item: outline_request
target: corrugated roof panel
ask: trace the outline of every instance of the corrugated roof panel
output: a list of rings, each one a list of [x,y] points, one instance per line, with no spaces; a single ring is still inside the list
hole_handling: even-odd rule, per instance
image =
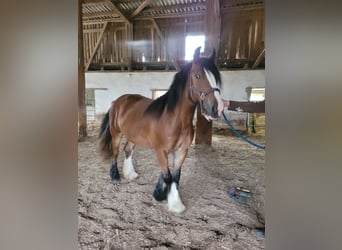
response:
[[[189,14],[204,13],[206,9],[206,2],[211,0],[151,0],[149,4],[136,16],[138,17],[147,16],[156,17],[160,17],[164,16],[171,17],[172,15]],[[117,15],[112,15],[117,11],[111,4],[105,1],[92,3],[91,0],[87,0],[87,3],[84,3],[82,7],[82,13],[85,15],[91,15],[91,17],[82,17],[85,19],[95,19],[96,14],[98,14],[97,18],[120,17],[121,15],[118,11]],[[138,8],[143,4],[145,0],[111,0],[114,6],[116,6],[125,16],[129,16]],[[235,8],[258,6],[264,5],[264,0],[220,0],[221,5],[221,9],[225,10]],[[110,13],[107,15],[103,15],[107,13],[106,12]]]

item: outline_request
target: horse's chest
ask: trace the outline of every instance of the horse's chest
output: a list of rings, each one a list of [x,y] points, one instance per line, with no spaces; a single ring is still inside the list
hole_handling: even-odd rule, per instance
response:
[[[194,135],[193,129],[191,128],[182,128],[179,132],[178,140],[177,141],[177,146],[175,147],[182,147],[180,146],[188,147],[190,145]]]

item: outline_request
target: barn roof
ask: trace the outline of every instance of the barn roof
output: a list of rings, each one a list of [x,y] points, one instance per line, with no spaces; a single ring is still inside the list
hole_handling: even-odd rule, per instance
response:
[[[206,0],[82,0],[82,6],[83,22],[101,22],[105,21],[116,22],[129,21],[150,18],[167,18],[191,16],[198,15],[202,15],[206,14]],[[221,11],[227,11],[238,8],[255,7],[260,7],[264,6],[264,0],[221,0],[220,5]]]

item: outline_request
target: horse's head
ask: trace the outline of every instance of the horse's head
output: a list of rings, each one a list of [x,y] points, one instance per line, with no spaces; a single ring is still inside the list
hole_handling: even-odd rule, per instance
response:
[[[200,55],[200,47],[195,50],[192,66],[190,73],[190,94],[193,101],[199,103],[202,115],[208,120],[216,120],[221,114],[223,110],[223,103],[220,94],[221,79],[220,74],[216,66],[214,61],[215,55],[215,49],[209,58],[201,58]]]

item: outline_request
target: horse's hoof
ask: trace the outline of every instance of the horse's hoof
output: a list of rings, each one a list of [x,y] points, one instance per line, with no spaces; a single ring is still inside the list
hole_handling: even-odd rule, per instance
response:
[[[111,181],[114,182],[119,182],[120,180],[121,179],[119,174],[111,174],[110,177],[111,177]]]
[[[111,178],[111,182],[112,184],[116,184],[120,183],[120,179],[121,181],[120,177],[118,178]]]
[[[163,192],[159,190],[155,189],[153,193],[153,196],[156,201],[160,202],[167,199],[167,193],[165,192]]]
[[[184,212],[186,208],[185,207],[182,203],[176,203],[174,204],[170,207],[169,205],[169,211],[177,214],[180,214]]]
[[[127,179],[132,180],[133,180],[139,177],[139,175],[135,172],[131,172],[127,177]]]
[[[168,203],[168,207],[169,211],[179,214],[185,211],[185,207],[182,202],[180,198],[178,190],[177,185],[174,181],[171,185],[171,187],[167,197]]]
[[[139,175],[134,171],[126,172],[128,171],[123,171],[123,175],[125,179],[131,180],[136,179]]]

